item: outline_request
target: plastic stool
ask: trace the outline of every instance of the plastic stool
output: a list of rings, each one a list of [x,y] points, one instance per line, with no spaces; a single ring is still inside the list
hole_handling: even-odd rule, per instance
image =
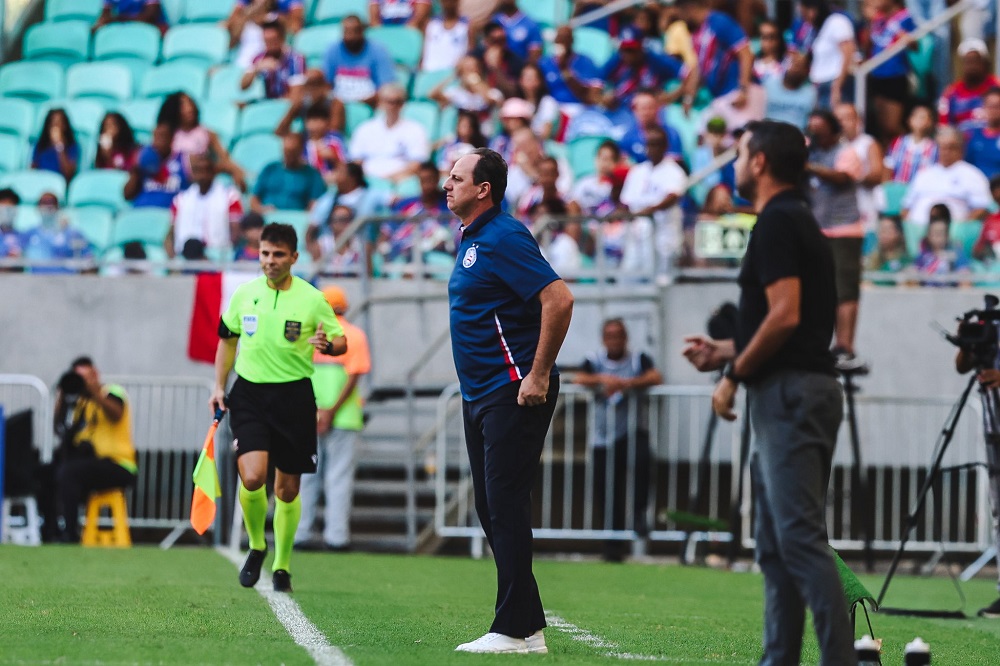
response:
[[[131,541],[125,497],[123,488],[91,493],[88,503],[86,514],[86,521],[82,534],[81,545],[86,546],[100,546],[131,547]],[[110,530],[100,528],[98,524],[100,518],[101,508],[109,508],[113,525]]]
[[[20,545],[36,546],[41,545],[40,520],[36,500],[33,496],[5,497],[2,503],[2,543],[14,543]],[[15,504],[20,505],[24,511],[24,524],[12,524],[12,508]]]

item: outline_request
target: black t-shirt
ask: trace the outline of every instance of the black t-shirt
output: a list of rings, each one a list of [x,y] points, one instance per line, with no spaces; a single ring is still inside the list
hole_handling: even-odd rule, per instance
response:
[[[765,288],[782,278],[797,277],[801,279],[800,323],[787,341],[749,381],[758,380],[778,369],[796,369],[834,374],[834,360],[830,350],[837,306],[832,253],[804,196],[797,191],[787,190],[773,197],[761,212],[751,234],[738,279],[741,290],[739,309],[739,324],[736,342],[737,352],[741,352],[748,344],[769,311]]]

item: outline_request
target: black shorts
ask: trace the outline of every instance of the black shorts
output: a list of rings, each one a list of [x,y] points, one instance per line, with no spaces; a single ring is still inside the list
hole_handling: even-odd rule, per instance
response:
[[[881,77],[876,77],[868,76],[868,85],[871,99],[880,97],[895,101],[904,104],[909,103],[911,96],[911,88],[909,78],[905,76]]]
[[[835,281],[838,303],[855,302],[860,299],[861,263],[861,256],[864,239],[851,237],[834,237],[829,239],[829,244],[833,255],[835,274]]]
[[[233,448],[237,456],[253,451],[267,451],[270,461],[278,470],[290,474],[315,473],[317,460],[316,405],[311,380],[306,378],[286,383],[256,384],[238,376],[228,396],[230,425],[234,435]]]

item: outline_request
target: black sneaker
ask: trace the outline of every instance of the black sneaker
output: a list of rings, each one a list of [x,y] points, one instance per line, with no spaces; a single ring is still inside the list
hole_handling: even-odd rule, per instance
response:
[[[1000,599],[998,599],[988,606],[979,610],[977,614],[979,617],[993,619],[1000,619]]]
[[[261,569],[267,553],[266,549],[264,550],[258,550],[250,549],[239,575],[240,584],[244,587],[252,587],[259,581]]]
[[[288,593],[292,592],[291,577],[287,571],[278,569],[272,573],[273,588],[275,592],[284,592]]]

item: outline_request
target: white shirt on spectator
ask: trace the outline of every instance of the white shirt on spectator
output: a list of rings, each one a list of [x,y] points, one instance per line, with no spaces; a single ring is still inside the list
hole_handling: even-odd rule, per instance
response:
[[[531,129],[535,134],[544,138],[549,138],[542,135],[546,124],[551,123],[555,125],[560,113],[560,108],[559,104],[553,97],[546,95],[540,100],[531,123]]]
[[[859,184],[857,188],[857,203],[866,230],[874,231],[877,225],[879,210],[874,187],[866,185]],[[872,173],[873,169],[882,169],[884,165],[873,165],[870,161],[870,149],[876,140],[871,136],[862,132],[853,140],[848,143],[861,161],[862,169],[861,177],[866,178]]]
[[[391,127],[387,125],[384,116],[379,115],[357,126],[349,145],[350,160],[361,162],[366,175],[381,178],[386,178],[405,169],[410,163],[426,161],[430,154],[430,147],[427,135],[422,125],[412,120],[401,118]]]
[[[601,179],[596,173],[578,179],[572,190],[570,200],[578,204],[584,213],[591,213],[599,206],[609,199],[612,189],[612,182]]]
[[[253,21],[247,21],[241,33],[237,54],[234,61],[235,65],[244,70],[249,68],[257,56],[265,51],[265,47],[262,28]]]
[[[843,68],[844,60],[840,45],[846,41],[852,41],[856,38],[854,28],[850,20],[845,15],[838,13],[832,13],[824,22],[812,45],[812,62],[810,72],[810,80],[814,83],[818,84],[831,82],[839,76]]]
[[[505,194],[506,201],[516,210],[522,200],[534,185],[534,180],[516,163],[509,166],[507,188]],[[561,157],[556,157],[559,169],[559,176],[556,183],[556,188],[562,198],[566,198],[573,185],[573,173],[568,161]]]
[[[948,207],[953,221],[965,221],[972,210],[990,207],[992,203],[989,182],[984,173],[964,160],[960,160],[948,167],[938,164],[928,165],[920,170],[910,185],[902,202],[902,208],[908,210],[907,221],[923,226],[928,224],[930,210],[935,204],[942,203]]]
[[[428,23],[425,31],[421,71],[437,71],[454,69],[458,62],[468,52],[469,24],[467,18],[462,18],[450,29],[446,28],[442,18],[433,18]]]
[[[653,262],[652,252],[655,246],[661,272],[667,268],[666,262],[679,253],[682,246],[682,213],[679,205],[675,205],[666,210],[657,211],[652,215],[653,227],[641,218],[632,221],[622,263],[624,268],[647,271],[652,268]],[[632,166],[627,175],[621,193],[621,201],[633,213],[660,204],[671,194],[683,195],[688,179],[682,168],[672,160],[664,158],[655,167],[649,160]]]
[[[548,260],[553,269],[557,274],[572,273],[580,270],[582,266],[582,254],[576,240],[567,234],[560,232],[542,252],[543,256]]]
[[[175,251],[178,255],[182,252],[185,242],[191,239],[198,239],[205,244],[206,249],[225,249],[231,247],[231,224],[239,221],[243,213],[242,203],[239,191],[233,187],[216,180],[206,194],[202,194],[198,185],[193,185],[175,196],[171,208]]]

